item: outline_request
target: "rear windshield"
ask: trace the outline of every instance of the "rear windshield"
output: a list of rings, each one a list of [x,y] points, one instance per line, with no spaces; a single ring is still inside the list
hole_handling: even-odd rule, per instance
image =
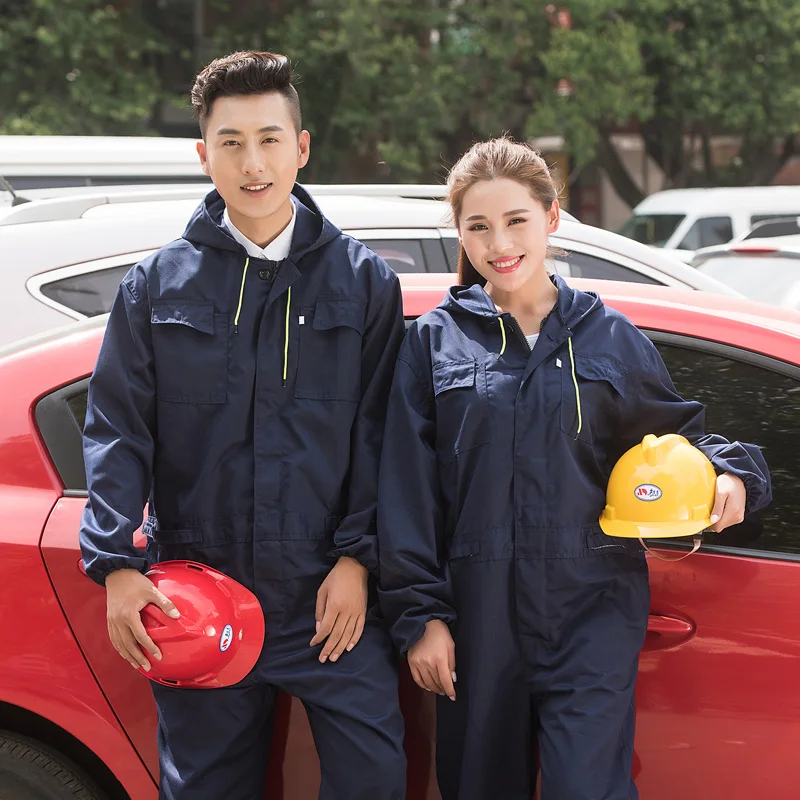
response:
[[[710,259],[697,267],[698,271],[729,285],[750,299],[790,308],[800,309],[800,258],[786,258],[771,256],[762,257],[752,256],[726,256]]]
[[[685,215],[663,214],[636,214],[629,218],[617,232],[622,235],[648,245],[663,247],[683,220]]]

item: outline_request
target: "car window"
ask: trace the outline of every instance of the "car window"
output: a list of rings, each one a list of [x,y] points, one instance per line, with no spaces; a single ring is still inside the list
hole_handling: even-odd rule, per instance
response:
[[[767,238],[800,234],[800,216],[795,216],[790,218],[776,218],[769,220],[754,223],[753,228],[742,238],[745,240],[756,238]]]
[[[733,235],[731,218],[726,216],[710,217],[697,219],[678,246],[678,249],[690,250],[694,251],[704,247],[712,246],[726,243],[732,239]]]
[[[460,250],[460,243],[457,237],[453,236],[444,236],[442,240],[446,254],[448,270],[455,274],[458,270],[458,261]]]
[[[390,268],[399,273],[423,273],[427,271],[425,259],[420,241],[413,239],[402,239],[394,240],[361,238],[362,242],[384,259]]]
[[[704,541],[709,544],[776,552],[800,554],[800,415],[800,378],[788,376],[762,365],[693,348],[656,342],[680,395],[701,402],[706,406],[706,430],[730,439],[755,443],[760,446],[770,470],[773,486],[773,501],[766,510],[719,534],[705,534]]]
[[[655,285],[664,285],[659,281],[630,268],[596,256],[572,251],[563,255],[558,255],[555,259],[557,269],[560,262],[569,265],[569,274],[573,277],[598,279],[639,283]]]
[[[556,271],[566,276],[622,281],[656,285],[663,285],[660,281],[628,267],[600,257],[572,251],[567,251],[554,257]],[[453,272],[457,271],[457,264],[459,252],[459,243],[456,237],[445,237],[443,241],[448,255],[448,264]],[[565,263],[567,268],[562,268]]]
[[[41,398],[36,404],[35,413],[36,423],[50,456],[67,492],[85,494],[87,488],[82,446],[82,434],[86,415],[89,378],[84,378],[74,383],[60,388]]]
[[[751,216],[751,226],[755,225],[758,223],[770,220],[782,220],[788,218],[794,218],[796,219],[800,217],[800,209],[796,212],[787,212],[767,214],[757,214]]]
[[[773,255],[740,255],[732,254],[710,258],[696,267],[698,272],[725,283],[750,299],[790,308],[800,309],[800,258],[791,258]]]
[[[43,283],[40,288],[42,294],[53,301],[89,317],[109,312],[120,283],[133,264],[77,274],[47,283]]]
[[[646,215],[638,214],[629,218],[617,232],[622,235],[648,245],[663,247],[684,219],[686,215],[662,214],[654,214]]]

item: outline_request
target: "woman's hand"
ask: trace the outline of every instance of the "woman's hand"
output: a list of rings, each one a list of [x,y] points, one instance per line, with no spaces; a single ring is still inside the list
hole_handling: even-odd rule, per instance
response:
[[[711,516],[711,524],[710,531],[719,533],[727,527],[743,522],[746,503],[746,489],[741,479],[729,473],[725,473],[717,477],[714,505]]]
[[[447,624],[440,620],[432,620],[426,624],[426,629],[421,639],[408,650],[407,658],[413,679],[421,688],[446,696],[455,701],[455,690],[454,685],[456,681],[455,664],[455,645]]]

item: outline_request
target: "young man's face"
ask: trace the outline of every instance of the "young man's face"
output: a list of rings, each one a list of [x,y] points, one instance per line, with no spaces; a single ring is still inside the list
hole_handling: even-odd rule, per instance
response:
[[[246,236],[262,246],[276,236],[291,219],[290,195],[299,169],[308,162],[310,139],[308,131],[296,132],[287,100],[276,91],[259,95],[220,97],[214,101],[206,123],[205,140],[197,145],[203,171],[210,176],[226,204],[232,222]]]

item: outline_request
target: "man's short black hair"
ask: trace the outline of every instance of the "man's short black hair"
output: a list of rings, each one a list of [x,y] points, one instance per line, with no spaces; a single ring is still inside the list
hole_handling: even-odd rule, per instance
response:
[[[206,124],[215,100],[220,97],[254,95],[276,92],[286,98],[297,133],[303,130],[299,96],[292,83],[293,73],[289,60],[283,55],[267,52],[241,51],[216,59],[209,64],[198,74],[191,92],[191,101],[197,115],[202,137],[206,137]]]

